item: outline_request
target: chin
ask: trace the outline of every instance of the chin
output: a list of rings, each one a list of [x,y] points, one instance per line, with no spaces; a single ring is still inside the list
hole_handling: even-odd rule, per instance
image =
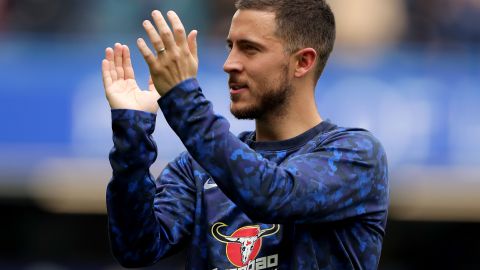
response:
[[[245,109],[247,107],[245,103],[238,101],[231,101],[230,105],[230,109],[232,112],[235,111],[241,111]]]
[[[238,104],[232,102],[230,109],[231,114],[236,118],[240,120],[253,120],[258,118],[262,114],[261,110],[259,110],[258,106],[250,105],[251,106],[246,105],[240,106],[242,105]]]

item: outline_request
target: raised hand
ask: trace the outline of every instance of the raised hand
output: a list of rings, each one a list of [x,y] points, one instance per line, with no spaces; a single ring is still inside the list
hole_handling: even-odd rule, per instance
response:
[[[113,49],[107,47],[105,59],[102,62],[102,72],[103,82],[107,99],[112,109],[127,109],[144,111],[153,113],[157,113],[159,107],[157,101],[160,97],[154,86],[152,79],[150,78],[148,89],[143,91],[140,89],[136,81],[131,61],[130,52],[128,46],[116,43]]]
[[[157,54],[153,54],[143,39],[139,38],[137,44],[148,65],[153,82],[158,92],[162,96],[179,83],[187,79],[196,77],[198,69],[197,45],[196,41],[197,31],[195,30],[191,31],[187,38],[183,24],[175,12],[169,11],[167,15],[173,29],[173,34],[162,14],[156,10],[152,12],[153,19],[158,31],[149,20],[144,21],[143,25],[152,44]]]

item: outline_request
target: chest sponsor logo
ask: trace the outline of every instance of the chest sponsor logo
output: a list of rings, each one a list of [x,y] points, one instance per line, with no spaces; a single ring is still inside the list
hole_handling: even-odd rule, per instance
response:
[[[262,230],[259,225],[246,226],[238,229],[230,235],[226,235],[220,232],[220,229],[229,225],[219,222],[211,227],[212,236],[219,241],[226,244],[226,255],[231,264],[241,269],[249,269],[249,265],[255,265],[256,258],[261,250],[262,244],[262,238],[274,235],[279,231],[281,225],[275,224],[272,227]],[[271,257],[269,263],[271,266],[278,264],[278,256]]]

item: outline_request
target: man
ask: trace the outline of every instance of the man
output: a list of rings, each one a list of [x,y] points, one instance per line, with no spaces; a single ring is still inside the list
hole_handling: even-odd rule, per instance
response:
[[[112,109],[112,122],[114,147],[109,155],[114,174],[107,188],[107,202],[110,238],[114,255],[126,268],[150,265],[184,247],[188,248],[186,269],[375,269],[378,264],[387,216],[388,188],[386,157],[381,145],[369,132],[362,129],[342,128],[320,118],[314,100],[314,89],[333,46],[335,34],[334,18],[326,2],[317,0],[238,0],[227,41],[231,50],[223,68],[230,76],[231,113],[241,119],[255,119],[255,132],[244,132],[237,137],[230,133],[228,120],[214,114],[211,103],[204,97],[196,80],[198,64],[196,38],[197,32],[193,31],[187,36],[178,15],[171,11],[167,13],[172,31],[159,11],[151,13],[155,26],[148,20],[143,25],[156,53],[152,52],[143,39],[138,39],[138,46],[149,67],[151,78],[149,91],[140,91],[135,81],[128,46],[116,44],[113,50],[108,47],[102,67],[106,95]],[[159,106],[171,127],[189,150],[168,164],[156,181],[148,171],[156,157],[156,145],[151,136],[154,130],[155,116]]]

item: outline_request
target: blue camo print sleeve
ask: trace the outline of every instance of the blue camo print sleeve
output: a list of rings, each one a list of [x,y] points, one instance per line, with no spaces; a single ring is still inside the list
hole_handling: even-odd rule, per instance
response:
[[[152,137],[155,125],[156,115],[145,112],[130,110],[112,110],[112,125],[114,146],[110,153],[110,161],[113,171],[113,176],[107,187],[107,206],[109,225],[109,234],[113,253],[122,265],[126,267],[136,267],[147,266],[154,263],[159,259],[175,252],[184,246],[190,236],[193,225],[193,214],[195,210],[195,185],[187,181],[192,178],[185,163],[189,162],[185,153],[166,166],[160,177],[162,181],[155,182],[149,171],[149,167],[156,160],[157,149]],[[186,166],[174,166],[181,163]]]
[[[196,79],[190,79],[178,85],[159,100],[159,104],[169,124],[180,138],[193,158],[209,173],[222,191],[249,216],[265,223],[288,223],[305,224],[338,221],[371,213],[385,212],[388,204],[387,167],[385,154],[379,142],[367,131],[351,129],[342,132],[337,130],[333,136],[326,134],[324,139],[312,152],[296,156],[279,165],[265,158],[229,132],[229,124],[226,119],[214,113],[211,103],[204,97]]]

